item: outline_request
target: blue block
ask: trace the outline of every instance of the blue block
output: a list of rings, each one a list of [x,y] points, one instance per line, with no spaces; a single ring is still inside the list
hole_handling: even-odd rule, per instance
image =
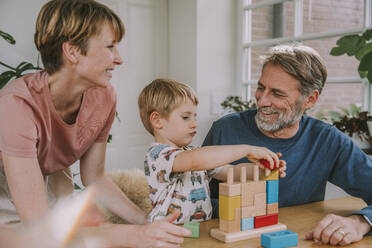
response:
[[[267,204],[275,203],[278,202],[279,190],[279,180],[268,180],[270,181],[266,181],[266,186],[267,200]]]
[[[293,247],[298,245],[298,234],[289,230],[285,230],[283,231],[273,232],[269,233],[261,234],[261,246],[267,248],[276,248]]]
[[[243,231],[247,230],[254,229],[254,217],[250,217],[252,218],[245,218],[241,219],[241,231]]]

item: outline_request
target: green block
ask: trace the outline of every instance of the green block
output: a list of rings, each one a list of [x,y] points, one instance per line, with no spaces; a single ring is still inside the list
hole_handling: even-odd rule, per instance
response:
[[[200,236],[199,232],[200,228],[200,223],[196,222],[185,222],[183,226],[188,229],[192,232],[192,235],[187,237],[191,238],[199,238]]]

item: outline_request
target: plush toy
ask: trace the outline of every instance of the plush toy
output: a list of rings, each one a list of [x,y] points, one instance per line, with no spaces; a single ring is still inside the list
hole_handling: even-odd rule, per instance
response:
[[[112,179],[114,183],[118,185],[120,189],[124,192],[126,196],[147,214],[151,212],[152,208],[151,201],[149,197],[149,187],[146,180],[145,175],[143,170],[137,169],[131,169],[129,170],[120,171],[112,172],[108,173],[108,176]],[[109,222],[118,224],[122,224],[127,223],[119,217],[113,213],[106,209],[103,209],[105,216]]]

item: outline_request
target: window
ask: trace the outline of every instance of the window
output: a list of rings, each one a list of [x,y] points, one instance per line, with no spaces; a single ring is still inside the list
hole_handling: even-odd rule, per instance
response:
[[[251,99],[261,72],[261,66],[259,62],[259,56],[265,53],[270,46],[293,41],[298,41],[310,46],[317,50],[326,62],[328,71],[328,77],[326,85],[320,97],[315,109],[334,109],[338,106],[346,106],[350,103],[362,104],[363,109],[371,111],[371,87],[367,80],[360,79],[357,70],[358,63],[356,59],[346,55],[334,57],[329,54],[331,48],[335,46],[338,38],[348,34],[361,33],[371,26],[371,9],[372,0],[251,0],[241,0],[239,8],[241,14],[239,23],[242,31],[240,38],[241,53],[239,71],[239,76],[243,99]]]

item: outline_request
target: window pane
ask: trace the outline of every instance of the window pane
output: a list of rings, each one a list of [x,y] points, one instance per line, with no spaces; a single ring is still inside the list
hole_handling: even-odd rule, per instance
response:
[[[331,31],[338,30],[361,27],[363,26],[364,4],[364,0],[304,0],[303,3],[304,10],[303,15],[303,33],[311,33]]]
[[[328,74],[328,78],[341,77],[359,77],[357,69],[359,64],[358,60],[353,57],[347,56],[346,54],[341,56],[334,56],[330,55],[330,52],[333,47],[336,46],[336,41],[341,37],[330,38],[322,39],[307,41],[302,42],[303,44],[311,47],[318,51],[322,58],[325,60],[327,68]]]
[[[281,4],[270,5],[253,9],[252,12],[252,41],[256,41],[269,39],[283,37],[293,36],[293,21],[294,23],[293,7],[294,5],[292,1],[288,1]],[[251,3],[261,2],[258,0],[254,1]]]

